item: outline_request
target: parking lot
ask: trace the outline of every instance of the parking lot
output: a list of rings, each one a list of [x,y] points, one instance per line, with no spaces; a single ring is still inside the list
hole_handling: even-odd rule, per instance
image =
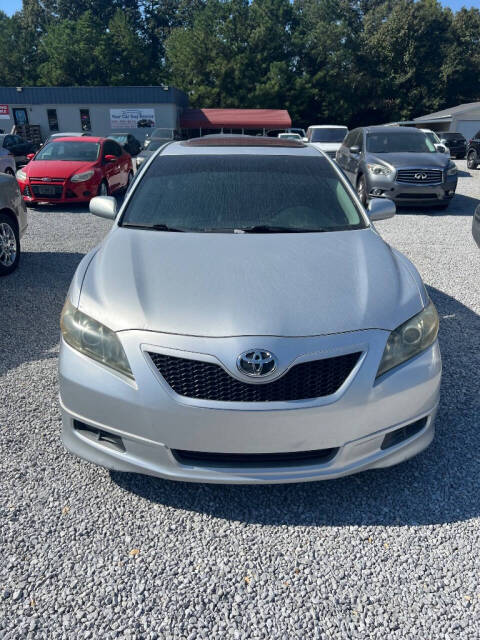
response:
[[[0,467],[0,639],[35,638],[210,639],[216,638],[315,639],[479,638],[480,605],[480,453],[480,253],[471,236],[472,213],[480,199],[480,171],[467,171],[465,161],[456,161],[460,170],[457,194],[447,211],[407,210],[376,226],[385,239],[416,263],[441,317],[440,339],[444,370],[436,439],[425,452],[400,466],[321,483],[268,486],[228,486],[178,483],[108,471],[74,458],[62,448],[57,376],[59,317],[72,275],[81,257],[102,240],[111,223],[89,215],[85,206],[67,210],[50,207],[31,209],[19,270],[0,281],[0,436],[2,463]]]

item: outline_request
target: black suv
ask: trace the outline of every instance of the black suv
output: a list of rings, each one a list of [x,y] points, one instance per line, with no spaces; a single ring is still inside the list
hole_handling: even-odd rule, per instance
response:
[[[455,157],[458,159],[462,159],[466,156],[467,144],[465,137],[461,133],[455,132],[437,132],[440,138],[440,142],[445,145],[449,149],[451,157]]]
[[[467,151],[467,167],[470,169],[476,169],[480,163],[480,131],[478,131],[473,138],[469,140]]]

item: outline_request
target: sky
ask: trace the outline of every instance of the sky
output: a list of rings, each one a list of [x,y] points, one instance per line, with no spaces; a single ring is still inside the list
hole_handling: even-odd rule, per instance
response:
[[[465,6],[468,8],[475,7],[480,8],[480,0],[440,0],[444,6],[449,6],[453,10],[457,10]],[[22,0],[0,0],[0,9],[9,15],[21,9],[22,4]]]

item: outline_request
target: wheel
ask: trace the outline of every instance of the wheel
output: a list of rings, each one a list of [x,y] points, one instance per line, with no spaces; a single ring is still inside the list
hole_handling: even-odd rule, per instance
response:
[[[367,195],[367,187],[366,183],[365,176],[361,175],[358,179],[357,184],[357,193],[361,202],[365,208],[367,205],[368,200]]]
[[[16,226],[13,222],[11,217],[4,213],[0,213],[0,276],[4,276],[10,274],[17,268],[20,257],[20,247],[19,234]]]
[[[473,149],[468,152],[467,159],[467,167],[470,169],[476,169],[478,166],[478,160],[477,153],[475,149]]]
[[[97,195],[100,196],[107,196],[109,195],[109,191],[107,182],[104,179],[100,184],[99,186]]]
[[[13,170],[9,167],[8,166],[5,170],[5,174],[9,175],[13,177],[15,175]]]

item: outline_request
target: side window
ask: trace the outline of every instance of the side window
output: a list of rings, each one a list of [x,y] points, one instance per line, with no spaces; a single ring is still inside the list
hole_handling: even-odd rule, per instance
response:
[[[112,150],[111,153],[116,156],[119,157],[121,157],[123,152],[122,153],[122,149],[119,144],[113,141],[111,143]]]
[[[359,129],[354,143],[355,145],[359,146],[360,150],[362,151],[364,150],[363,137],[363,130],[361,129]]]
[[[106,140],[104,143],[103,148],[103,154],[102,156],[103,158],[108,155],[116,155],[114,152],[113,146],[114,142],[110,140]]]
[[[49,128],[50,131],[59,131],[59,127],[57,113],[56,109],[47,109],[47,116]]]
[[[81,125],[82,131],[91,131],[91,125],[89,109],[80,109],[80,115]]]
[[[355,130],[348,133],[343,142],[342,145],[348,148],[351,146],[353,146],[353,142],[352,142],[356,135],[356,130]]]

